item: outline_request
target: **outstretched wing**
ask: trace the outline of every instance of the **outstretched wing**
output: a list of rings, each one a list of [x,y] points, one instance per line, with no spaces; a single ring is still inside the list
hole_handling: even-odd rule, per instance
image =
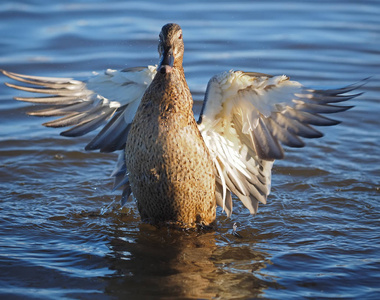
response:
[[[71,78],[62,78],[44,77],[24,75],[1,70],[3,74],[26,85],[6,84],[8,86],[19,90],[48,95],[40,97],[18,97],[14,99],[33,103],[47,105],[48,107],[41,110],[30,112],[29,115],[42,116],[62,116],[58,119],[42,124],[49,127],[72,127],[60,134],[71,137],[83,135],[98,128],[106,123],[104,127],[90,143],[86,146],[86,150],[94,150],[99,149],[103,152],[110,152],[123,149],[126,141],[128,131],[142,97],[146,89],[156,73],[156,66],[147,66],[149,67],[129,68],[119,71],[109,69],[102,74],[97,74],[86,82],[75,80]]]
[[[239,71],[231,71],[213,77],[208,84],[204,103],[198,124],[203,137],[215,161],[217,177],[217,203],[225,209],[229,216],[232,211],[232,202],[230,192],[234,193],[253,214],[257,212],[259,202],[265,203],[270,191],[272,161],[285,157],[281,144],[292,147],[303,147],[304,143],[301,138],[317,138],[322,137],[322,133],[316,130],[312,125],[321,126],[337,125],[339,122],[321,115],[345,111],[353,106],[340,106],[332,104],[348,100],[361,94],[345,94],[358,88],[365,83],[360,83],[339,89],[323,90],[315,90],[307,88],[285,76],[274,76],[258,73],[247,73]]]

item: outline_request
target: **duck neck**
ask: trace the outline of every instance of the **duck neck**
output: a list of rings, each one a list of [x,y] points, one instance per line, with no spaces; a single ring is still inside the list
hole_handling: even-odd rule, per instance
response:
[[[176,94],[181,95],[188,90],[188,86],[185,77],[184,70],[182,64],[180,65],[174,65],[170,72],[162,74],[158,71],[153,80],[152,85],[163,94],[173,93]]]
[[[170,73],[163,73],[158,72],[154,78],[149,88],[149,93],[153,94],[149,97],[144,99],[149,99],[165,110],[169,107],[171,112],[179,112],[183,113],[188,114],[192,113],[193,100],[185,78],[183,66],[181,65],[178,66],[174,65]]]

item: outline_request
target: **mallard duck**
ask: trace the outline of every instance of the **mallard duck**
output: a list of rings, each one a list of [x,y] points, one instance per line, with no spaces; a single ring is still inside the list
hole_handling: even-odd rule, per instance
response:
[[[112,175],[115,179],[115,188],[123,187],[122,205],[132,196],[137,200],[138,209],[143,220],[153,224],[176,224],[182,227],[192,227],[197,224],[210,225],[215,221],[217,203],[230,217],[233,207],[231,192],[241,201],[251,214],[256,214],[260,202],[265,204],[270,191],[272,166],[275,159],[282,159],[284,155],[283,145],[290,147],[303,147],[304,143],[301,138],[319,138],[323,134],[312,127],[336,125],[340,122],[320,115],[344,111],[352,107],[330,104],[348,100],[361,94],[346,94],[362,86],[362,82],[338,89],[318,90],[307,88],[284,75],[274,76],[254,72],[228,71],[212,77],[208,84],[198,123],[194,118],[192,97],[185,78],[183,66],[184,46],[182,29],[179,25],[170,23],[163,26],[159,36],[158,50],[160,58],[157,66],[130,68],[119,71],[109,69],[103,74],[97,74],[86,82],[73,79],[31,76],[2,71],[4,75],[28,85],[5,84],[10,87],[30,92],[50,94],[46,97],[17,97],[18,100],[41,104],[49,104],[53,107],[29,113],[36,116],[64,116],[58,119],[42,124],[49,127],[72,127],[60,134],[69,137],[81,136],[105,124],[101,131],[86,145],[86,150],[99,150],[103,152],[121,151],[117,165]]]

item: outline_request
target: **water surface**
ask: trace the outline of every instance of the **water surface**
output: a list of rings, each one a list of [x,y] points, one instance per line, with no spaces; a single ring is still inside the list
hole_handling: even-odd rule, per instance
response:
[[[110,177],[117,155],[83,151],[91,136],[72,139],[60,137],[58,129],[43,128],[40,124],[47,119],[26,116],[29,105],[11,99],[26,94],[4,87],[5,77],[0,77],[0,293],[2,299],[141,299],[156,298],[169,299],[210,298],[229,299],[264,298],[270,299],[325,298],[376,299],[380,297],[379,230],[380,62],[380,3],[375,1],[194,1],[187,3],[175,1],[70,1],[1,1],[0,8],[0,68],[27,74],[85,79],[91,72],[157,63],[157,44],[159,29],[167,22],[178,22],[183,28],[186,51],[184,63],[187,80],[196,101],[194,111],[199,112],[202,94],[212,75],[232,69],[287,75],[310,87],[335,87],[347,85],[369,76],[374,76],[361,90],[365,94],[349,102],[356,107],[336,117],[343,123],[333,128],[321,128],[327,134],[323,139],[309,140],[304,149],[287,149],[285,160],[276,162],[273,171],[273,189],[267,205],[260,207],[258,215],[253,217],[238,203],[230,220],[219,210],[216,230],[201,232],[180,232],[151,226],[141,223],[135,204],[131,203],[121,211],[118,206],[119,192],[111,193],[112,181]],[[236,221],[241,238],[233,235],[232,227]]]

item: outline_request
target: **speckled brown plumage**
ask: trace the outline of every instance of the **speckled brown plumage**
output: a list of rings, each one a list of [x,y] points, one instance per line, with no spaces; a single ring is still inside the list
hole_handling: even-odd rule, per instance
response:
[[[129,132],[125,150],[126,162],[132,191],[137,201],[138,208],[142,219],[154,224],[161,223],[173,223],[187,227],[193,226],[197,223],[208,225],[214,221],[216,212],[214,165],[197,125],[192,110],[193,100],[185,79],[182,63],[184,49],[181,28],[175,24],[169,24],[164,26],[161,32],[159,50],[162,58],[156,75],[143,97]],[[172,67],[165,63],[171,59],[165,56],[169,53],[173,56]]]

